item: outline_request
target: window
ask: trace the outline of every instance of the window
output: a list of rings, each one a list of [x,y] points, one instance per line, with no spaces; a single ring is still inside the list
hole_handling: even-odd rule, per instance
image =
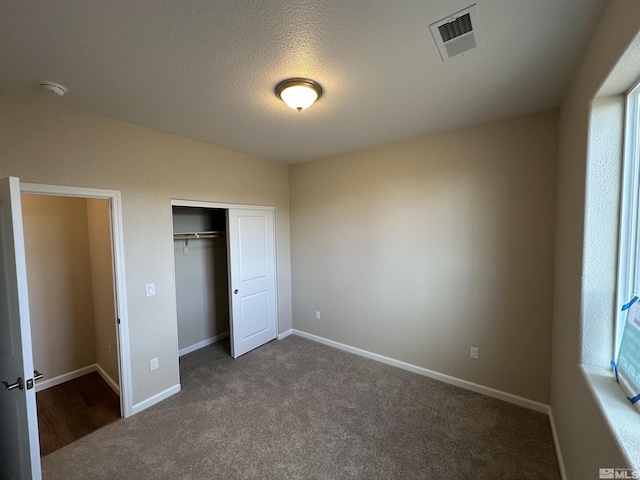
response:
[[[614,338],[614,357],[619,365],[615,373],[623,390],[631,402],[640,410],[640,314],[638,301],[626,311],[619,307],[625,302],[630,307],[631,295],[640,293],[640,222],[638,218],[640,203],[639,173],[640,169],[639,140],[640,112],[639,108],[640,84],[636,83],[627,95],[625,117],[625,138],[622,181],[618,292],[618,308]]]
[[[629,92],[626,99],[624,160],[622,178],[622,194],[620,228],[620,238],[617,305],[622,306],[630,300],[633,294],[640,294],[640,145],[640,80]],[[619,307],[616,316],[616,325],[614,339],[614,358],[617,358],[626,319],[626,314]]]

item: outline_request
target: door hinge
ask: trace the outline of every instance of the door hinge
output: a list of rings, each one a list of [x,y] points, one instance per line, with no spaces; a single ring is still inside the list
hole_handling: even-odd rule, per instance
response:
[[[117,323],[119,326],[121,322],[120,318],[117,318]]]

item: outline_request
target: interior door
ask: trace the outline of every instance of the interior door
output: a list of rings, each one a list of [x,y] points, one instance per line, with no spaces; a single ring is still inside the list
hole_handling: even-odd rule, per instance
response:
[[[231,355],[235,358],[276,338],[277,334],[276,315],[274,225],[273,211],[262,210],[228,209],[228,235],[230,290],[230,303]]]
[[[21,208],[19,179],[14,177],[0,179],[0,382],[0,434],[0,477],[11,479],[41,479],[41,471],[35,390],[33,386],[34,369],[33,365],[23,230]]]

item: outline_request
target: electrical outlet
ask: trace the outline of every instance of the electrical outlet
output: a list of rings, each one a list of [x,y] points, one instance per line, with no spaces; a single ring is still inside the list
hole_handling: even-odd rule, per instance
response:
[[[478,347],[472,347],[474,346],[470,347],[470,358],[474,359],[478,359],[479,357],[479,351]]]
[[[159,365],[158,364],[158,358],[156,357],[151,359],[150,360],[150,370],[153,371],[157,369],[158,369]]]
[[[107,352],[109,356],[111,355],[112,351],[111,345],[107,345]]]
[[[146,284],[146,296],[148,297],[155,296],[155,284],[153,283],[148,283],[150,284]]]
[[[317,312],[316,310],[315,315],[316,320],[320,320],[321,318],[320,312],[318,310]]]

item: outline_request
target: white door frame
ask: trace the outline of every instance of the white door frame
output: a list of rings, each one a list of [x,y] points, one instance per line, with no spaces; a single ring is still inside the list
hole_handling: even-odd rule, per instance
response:
[[[227,210],[234,209],[273,211],[274,231],[274,264],[275,274],[274,283],[275,303],[276,325],[276,338],[278,338],[279,330],[278,287],[277,250],[277,212],[275,206],[250,205],[212,202],[177,199],[171,199],[171,207],[190,207]],[[173,256],[174,270],[174,287],[176,283],[175,270],[175,252],[172,248]],[[176,298],[176,322],[177,324],[177,296]],[[176,347],[178,347],[178,339],[176,333]],[[231,300],[228,308],[231,308]],[[178,332],[176,324],[176,332]]]
[[[133,415],[132,387],[130,357],[130,349],[125,274],[121,195],[120,191],[77,187],[48,185],[20,182],[21,193],[30,194],[103,199],[110,200],[110,213],[115,283],[116,314],[119,320],[118,328],[120,384],[120,399],[122,414],[125,418]]]

